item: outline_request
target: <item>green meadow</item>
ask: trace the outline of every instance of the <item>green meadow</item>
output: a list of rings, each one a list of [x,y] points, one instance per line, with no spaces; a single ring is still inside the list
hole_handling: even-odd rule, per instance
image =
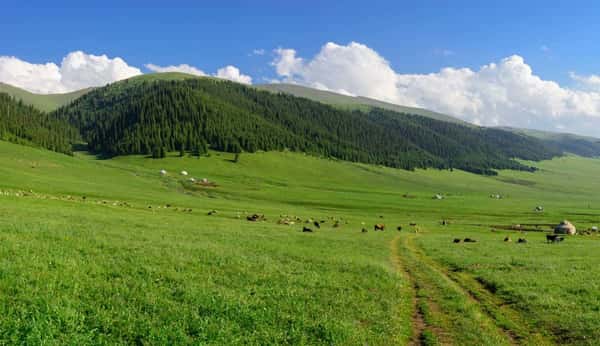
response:
[[[494,178],[457,171],[420,170],[413,172],[313,157],[291,152],[244,153],[236,163],[232,154],[211,152],[209,157],[179,157],[174,153],[163,159],[129,156],[103,160],[81,152],[72,157],[0,141],[0,344],[209,344],[213,345],[260,344],[352,345],[431,344],[507,345],[514,344],[595,344],[600,337],[600,238],[594,234],[567,237],[561,244],[546,244],[545,235],[551,225],[568,218],[582,231],[598,224],[600,205],[600,161],[572,156],[532,164],[540,169],[534,173],[503,171]],[[217,186],[204,186],[187,181],[192,177],[212,181]],[[246,215],[265,214],[266,221],[247,222]],[[470,237],[478,242],[454,244],[453,239]],[[385,232],[373,232],[375,223],[386,224]],[[527,230],[503,229],[518,224]],[[323,221],[318,228],[305,220]],[[534,212],[535,206],[543,206],[544,212]],[[307,226],[315,232],[301,232]]]

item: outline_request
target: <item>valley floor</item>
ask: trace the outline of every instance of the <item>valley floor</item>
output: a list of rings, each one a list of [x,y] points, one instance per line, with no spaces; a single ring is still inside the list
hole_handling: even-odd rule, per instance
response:
[[[548,226],[567,218],[583,230],[599,223],[600,183],[596,178],[600,161],[571,157],[536,163],[540,171],[532,173],[505,171],[497,177],[484,177],[457,171],[406,171],[321,159],[294,153],[242,154],[238,164],[227,154],[214,153],[202,158],[172,156],[160,161],[136,156],[101,161],[82,153],[71,157],[0,141],[0,325],[0,344],[287,344],[445,344],[492,345],[594,344],[600,337],[600,238],[595,234],[569,237],[559,245],[544,242]],[[217,186],[200,186],[187,181],[191,177],[213,181]],[[247,222],[246,215],[264,214],[267,221]],[[375,223],[386,224],[386,231],[373,232]],[[454,239],[473,238],[475,243],[453,243]],[[503,229],[518,224],[528,230],[514,231]],[[533,211],[540,204],[544,212]],[[301,232],[306,226],[315,232]]]

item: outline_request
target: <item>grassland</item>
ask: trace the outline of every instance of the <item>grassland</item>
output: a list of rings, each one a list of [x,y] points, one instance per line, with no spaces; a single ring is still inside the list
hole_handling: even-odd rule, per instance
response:
[[[483,177],[459,171],[408,171],[321,159],[289,152],[244,154],[236,164],[228,154],[213,153],[202,159],[172,155],[160,161],[137,156],[100,160],[82,153],[71,156],[0,142],[0,313],[0,343],[27,344],[342,344],[346,345],[433,344],[592,344],[598,339],[600,239],[594,235],[569,237],[561,244],[545,244],[543,232],[507,232],[491,225],[548,224],[567,218],[582,230],[598,223],[600,181],[596,179],[600,161],[569,157],[534,164],[541,169],[535,173],[505,171],[497,177]],[[281,214],[327,221],[313,233],[300,232],[305,223],[278,225]],[[179,173],[183,169],[196,178],[206,178],[218,184],[216,188],[192,188]],[[247,222],[244,216],[250,213],[266,214],[266,222]],[[527,238],[528,244],[503,243],[505,236]],[[372,232],[373,223],[386,223],[386,232]],[[456,238],[473,237],[478,243],[451,243]],[[341,228],[332,227],[332,218],[341,220]],[[536,205],[544,205],[544,213],[533,212]],[[433,194],[445,195],[443,200],[432,199]],[[160,168],[170,172],[166,177],[159,174]],[[501,194],[502,199],[490,198],[490,194]]]

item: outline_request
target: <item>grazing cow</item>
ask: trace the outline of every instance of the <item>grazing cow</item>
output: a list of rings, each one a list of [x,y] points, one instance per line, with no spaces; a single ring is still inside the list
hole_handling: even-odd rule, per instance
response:
[[[413,222],[409,224],[409,225],[413,227],[416,226],[417,226],[417,224]]]
[[[504,238],[504,242],[511,242],[512,241],[510,237],[511,236],[507,236]]]
[[[462,240],[458,238],[454,238],[453,242],[456,243],[460,243],[461,241]]]
[[[398,231],[402,231],[402,226],[398,226],[397,229]]]
[[[385,227],[385,225],[383,224],[375,224],[374,227],[374,231],[384,231]]]
[[[313,224],[316,228],[320,228],[320,223],[318,221],[314,221]]]
[[[361,232],[363,233],[367,233],[369,231],[365,228],[362,228]]]
[[[313,232],[313,230],[307,227],[303,227],[303,228],[302,232],[306,232],[311,233]]]
[[[517,242],[518,243],[527,243],[527,240],[523,238],[519,238]]]
[[[208,212],[207,215],[209,215],[209,216],[217,213],[217,211],[216,210],[212,210]]]
[[[463,242],[468,243],[473,243],[478,242],[474,239],[469,238],[465,238],[463,241]]]

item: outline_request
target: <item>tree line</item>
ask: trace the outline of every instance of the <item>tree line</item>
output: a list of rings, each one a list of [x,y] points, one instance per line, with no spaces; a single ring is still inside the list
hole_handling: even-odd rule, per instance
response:
[[[72,154],[72,145],[79,136],[77,129],[73,128],[68,122],[58,119],[51,115],[42,112],[29,105],[25,105],[22,101],[17,100],[5,93],[0,93],[0,139],[20,144],[31,145],[40,147],[67,154]]]

